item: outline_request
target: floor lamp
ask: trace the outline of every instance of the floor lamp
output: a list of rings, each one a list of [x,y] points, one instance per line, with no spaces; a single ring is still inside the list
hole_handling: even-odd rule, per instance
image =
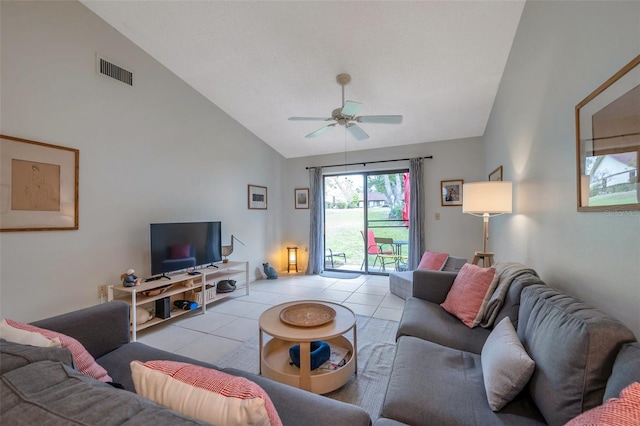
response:
[[[490,217],[512,212],[512,183],[500,181],[488,181],[482,182],[467,183],[463,184],[463,205],[462,212],[483,218],[484,226],[484,235],[483,252],[476,251],[474,257],[473,264],[478,264],[481,258],[483,261],[483,266],[487,267],[492,265],[494,260],[494,253],[488,252],[487,248],[488,242],[488,226]]]

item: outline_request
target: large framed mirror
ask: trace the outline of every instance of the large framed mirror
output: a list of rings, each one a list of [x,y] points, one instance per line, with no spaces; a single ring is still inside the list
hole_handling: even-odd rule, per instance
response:
[[[576,126],[577,176],[577,191],[578,211],[621,211],[640,210],[640,186],[638,180],[638,166],[640,155],[640,54],[575,107]]]

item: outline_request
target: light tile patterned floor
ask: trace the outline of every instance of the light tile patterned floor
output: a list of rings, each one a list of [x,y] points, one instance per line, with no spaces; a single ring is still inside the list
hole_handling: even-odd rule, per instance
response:
[[[259,280],[251,283],[250,295],[246,295],[243,288],[223,300],[209,304],[204,315],[199,310],[138,333],[138,340],[151,346],[193,358],[212,363],[238,347],[251,338],[258,335],[258,318],[266,309],[281,303],[298,300],[327,300],[343,304],[353,310],[356,314],[395,321],[400,321],[405,300],[389,293],[388,276],[363,275],[354,279],[339,279],[316,276],[282,274],[277,280]]]

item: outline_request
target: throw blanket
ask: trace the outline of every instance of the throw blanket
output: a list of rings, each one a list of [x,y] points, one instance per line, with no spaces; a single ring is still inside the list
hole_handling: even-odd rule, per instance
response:
[[[499,312],[504,302],[506,295],[511,284],[515,279],[524,274],[532,274],[538,276],[534,270],[516,262],[497,261],[493,266],[496,270],[498,276],[497,285],[485,307],[482,319],[479,325],[485,328],[492,327]]]

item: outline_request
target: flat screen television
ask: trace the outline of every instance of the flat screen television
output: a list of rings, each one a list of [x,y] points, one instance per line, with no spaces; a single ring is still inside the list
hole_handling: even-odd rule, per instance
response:
[[[221,234],[221,222],[211,222],[158,223],[150,224],[151,260],[151,275],[158,275],[215,263],[222,261]]]

